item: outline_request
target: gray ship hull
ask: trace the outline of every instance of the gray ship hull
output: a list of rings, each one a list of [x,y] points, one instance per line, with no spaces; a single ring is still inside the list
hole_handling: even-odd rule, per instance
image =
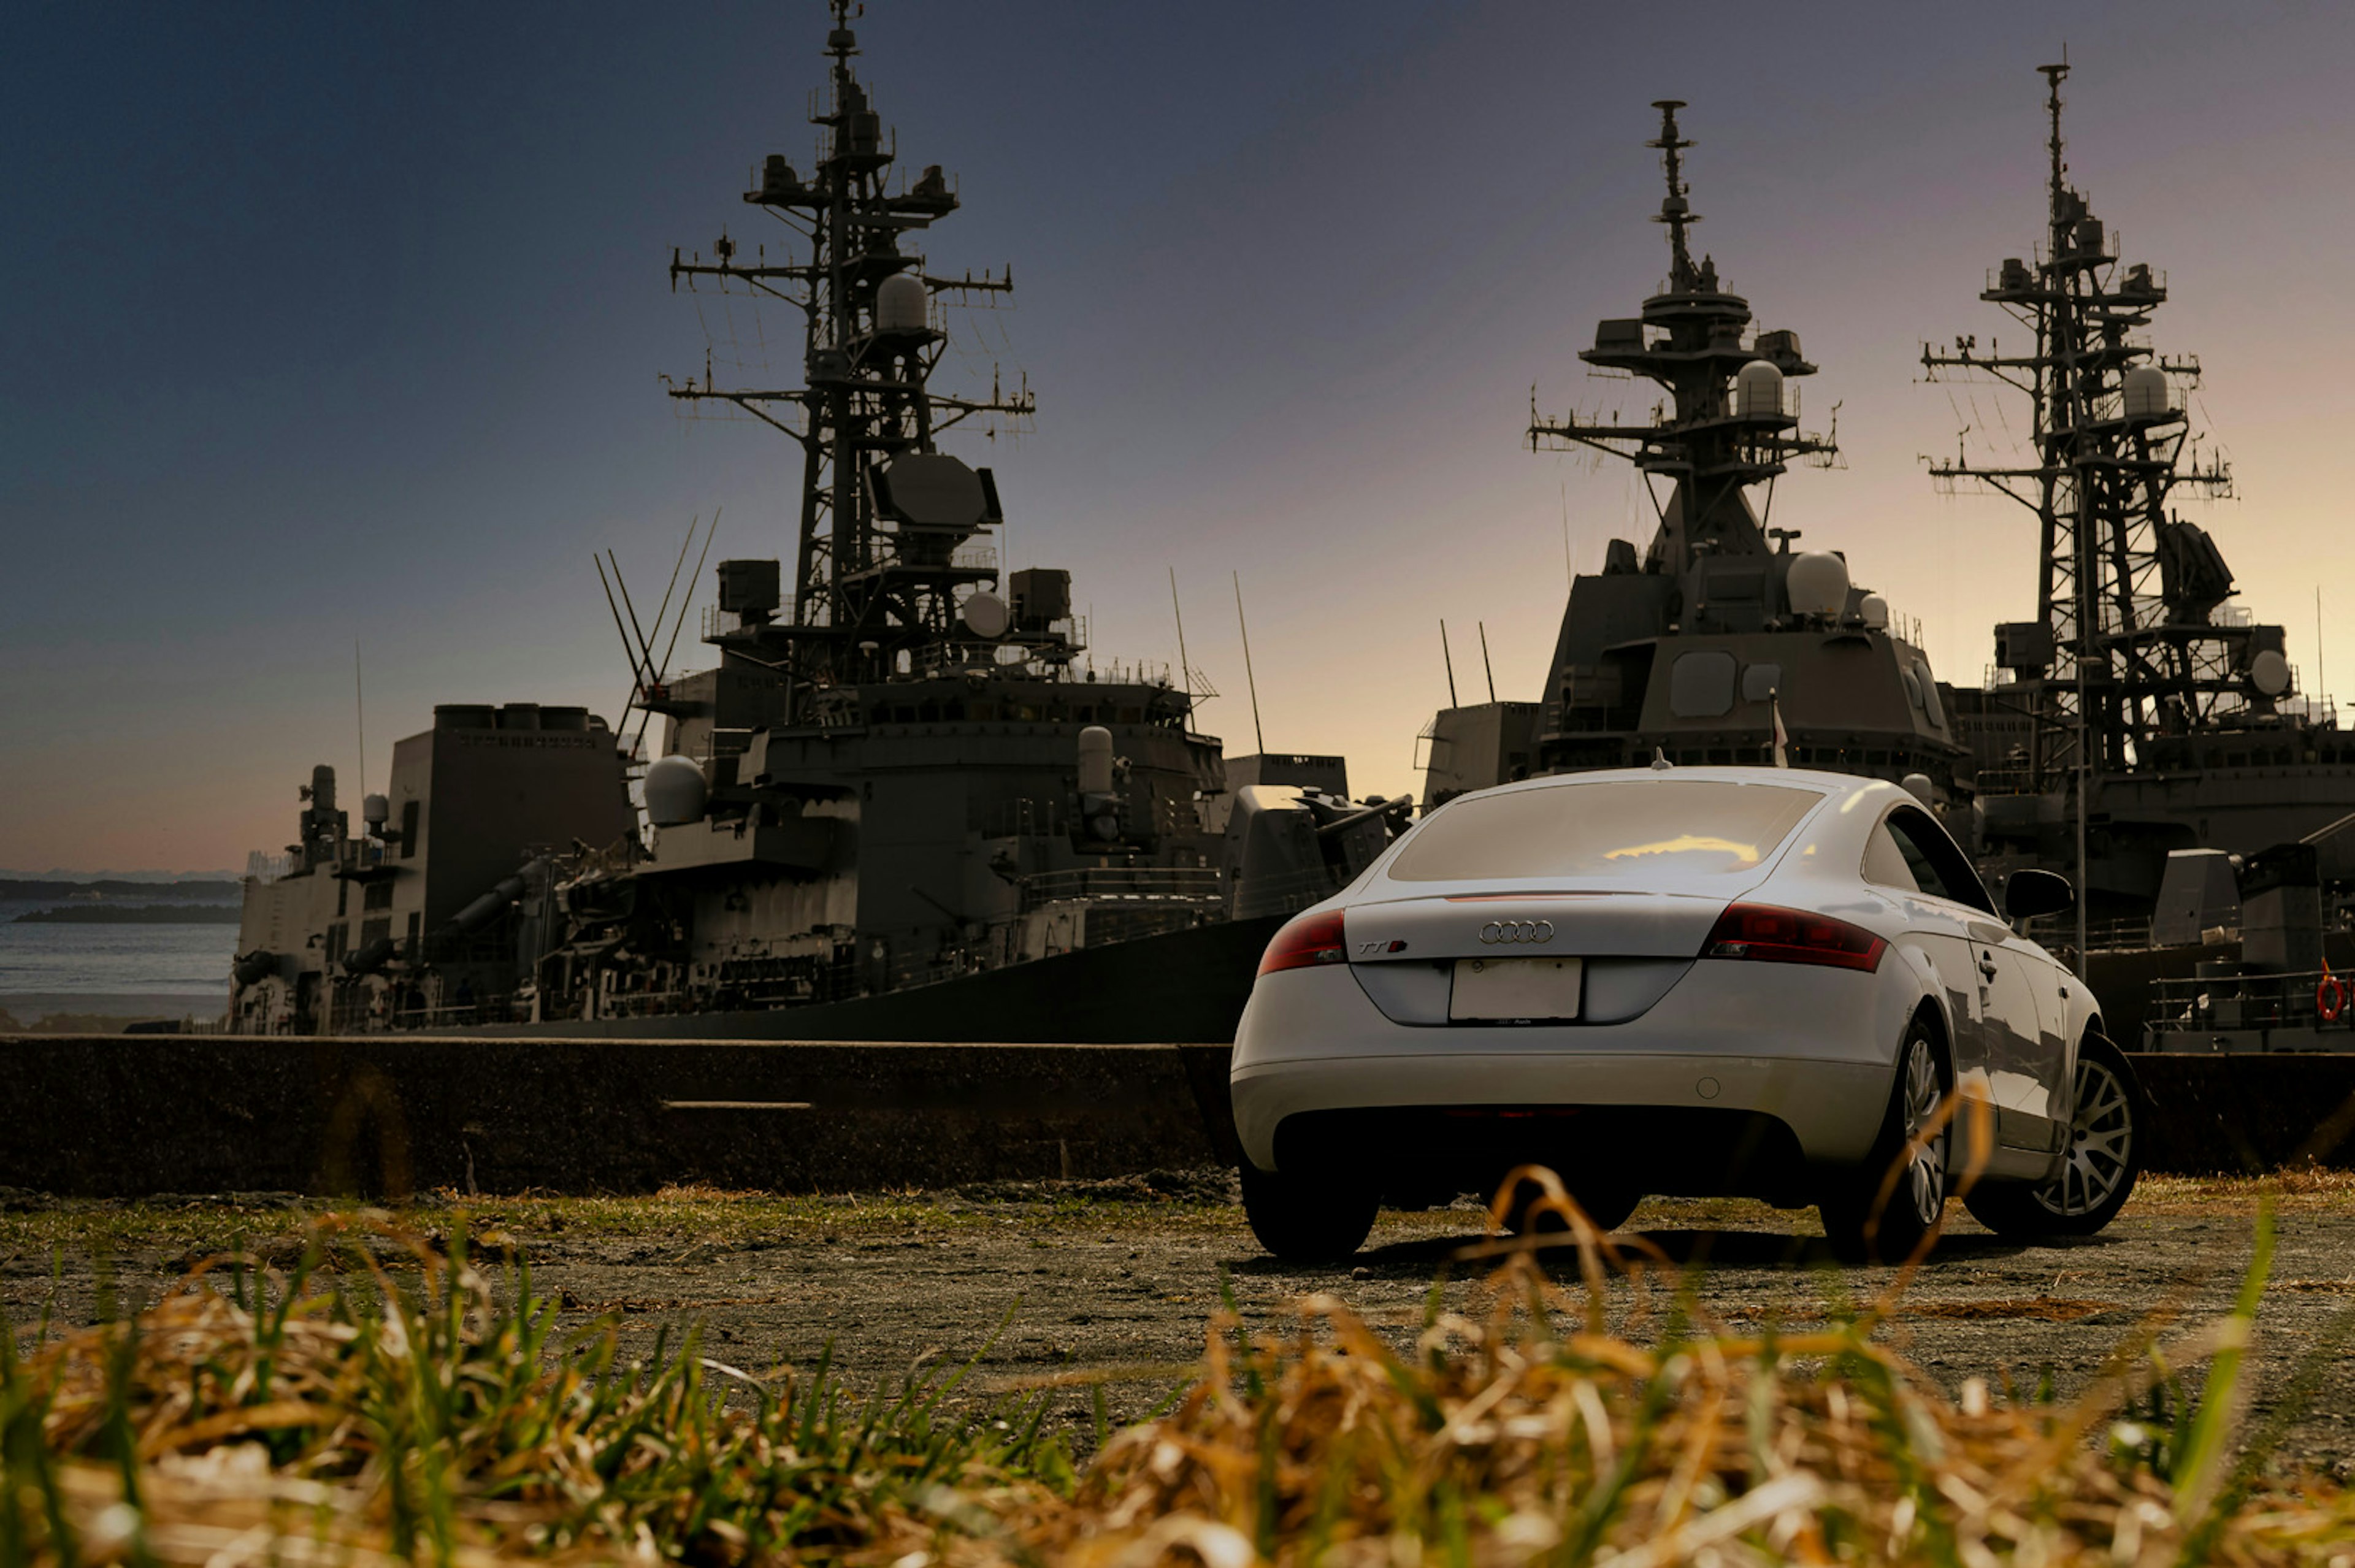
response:
[[[645,1017],[432,1029],[432,1034],[508,1037],[1039,1044],[1229,1043],[1248,997],[1259,959],[1286,914],[1224,922],[1068,953],[943,982],[840,1002],[758,1010],[658,1014]]]

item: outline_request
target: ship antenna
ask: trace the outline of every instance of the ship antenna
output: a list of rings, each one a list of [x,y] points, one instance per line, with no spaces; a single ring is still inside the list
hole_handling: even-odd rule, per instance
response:
[[[1490,703],[1494,704],[1497,700],[1493,677],[1493,668],[1485,633],[1485,622],[1477,622],[1479,637]]]
[[[2064,144],[2061,127],[2063,101],[2061,94],[2061,83],[2070,73],[2064,48],[2062,61],[2037,68],[2048,80],[2048,97],[2050,171],[2048,187],[2049,216],[2054,256],[2060,254],[2062,240],[2061,229],[2064,222],[2063,179],[2067,168],[2063,160]]]
[[[366,766],[364,692],[360,642],[355,637],[355,672],[356,723],[357,733],[359,773],[359,788],[365,808],[368,781]],[[2319,613],[2319,592],[2318,588],[2318,617]]]
[[[1167,568],[1170,584],[1180,659],[1180,671],[1189,700],[1188,709],[1189,716],[1191,709],[1192,686],[1190,665],[1187,653],[1182,620],[1182,611],[1173,566]]]
[[[1443,642],[1443,654],[1450,694],[1450,709],[1460,706],[1452,667],[1452,653],[1444,618],[1439,623]]]
[[[1266,756],[1266,752],[1248,639],[1248,633],[1238,571],[1234,575],[1234,585],[1238,613],[1238,619],[1246,662],[1247,683],[1252,703],[1255,737],[1261,756]]]
[[[1688,188],[1682,177],[1680,152],[1696,144],[1680,136],[1674,112],[1687,105],[1684,101],[1657,100],[1652,106],[1662,111],[1661,136],[1646,144],[1663,151],[1668,194],[1655,220],[1669,226],[1672,251],[1671,292],[1690,293],[1694,282],[1687,235],[1688,226],[1701,219],[1689,210]]]

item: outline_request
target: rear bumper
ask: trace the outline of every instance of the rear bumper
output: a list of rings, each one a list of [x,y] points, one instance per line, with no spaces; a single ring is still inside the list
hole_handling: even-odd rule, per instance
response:
[[[1895,1046],[1920,993],[1899,965],[1869,975],[1795,965],[1740,965],[1739,987],[1728,984],[1730,965],[1706,962],[1640,1018],[1611,1026],[1418,1027],[1394,1023],[1372,1005],[1344,965],[1267,976],[1256,987],[1239,1029],[1231,1077],[1237,1128],[1245,1155],[1261,1169],[1279,1168],[1284,1124],[1335,1125],[1319,1113],[1476,1107],[1646,1108],[1617,1122],[1675,1127],[1679,1111],[1697,1134],[1728,1114],[1767,1118],[1788,1131],[1798,1160],[1810,1167],[1850,1165],[1866,1158],[1887,1107]],[[1578,1122],[1482,1123],[1508,1144],[1525,1132],[1533,1143],[1555,1142]],[[1368,1157],[1412,1157],[1412,1150],[1395,1149]]]

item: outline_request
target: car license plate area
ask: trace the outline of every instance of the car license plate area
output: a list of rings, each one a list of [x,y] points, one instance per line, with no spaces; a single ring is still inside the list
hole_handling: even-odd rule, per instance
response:
[[[1452,978],[1449,1017],[1454,1021],[1529,1022],[1572,1020],[1579,1018],[1583,960],[1575,957],[1458,959]]]

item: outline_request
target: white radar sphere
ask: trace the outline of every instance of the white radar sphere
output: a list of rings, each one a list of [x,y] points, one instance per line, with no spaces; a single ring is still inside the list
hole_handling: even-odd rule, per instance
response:
[[[1772,418],[1782,416],[1784,375],[1774,364],[1761,360],[1744,364],[1736,376],[1736,403],[1738,415],[1743,419]]]
[[[1879,593],[1866,593],[1859,602],[1859,615],[1866,627],[1872,630],[1883,630],[1889,625],[1890,611],[1887,601]]]
[[[708,799],[708,784],[701,768],[688,757],[677,754],[662,757],[649,765],[644,780],[644,796],[650,822],[656,827],[684,826],[702,819]]]
[[[1786,592],[1791,610],[1799,614],[1837,615],[1845,611],[1849,585],[1848,564],[1838,556],[1827,552],[1806,552],[1794,557],[1786,573]]]
[[[874,311],[876,329],[884,333],[921,332],[928,326],[928,292],[923,283],[915,276],[901,272],[887,278],[877,287]]]

